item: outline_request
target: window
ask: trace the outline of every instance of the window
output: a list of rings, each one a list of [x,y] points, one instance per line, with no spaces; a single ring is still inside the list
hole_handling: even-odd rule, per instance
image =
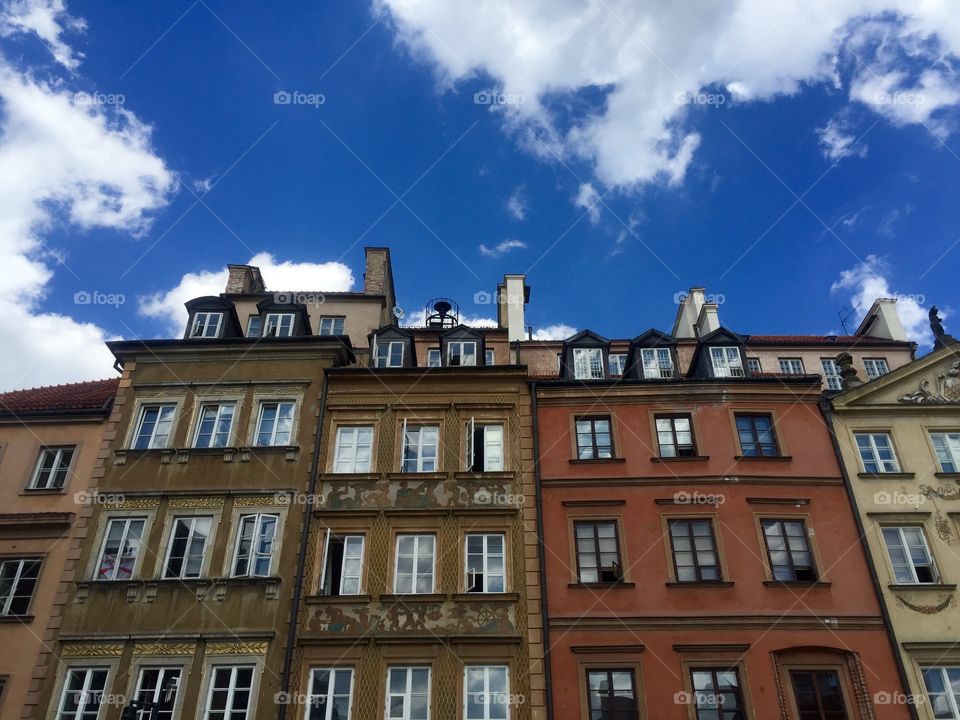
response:
[[[261,319],[259,315],[249,315],[246,331],[246,337],[259,337],[261,328]]]
[[[99,715],[105,687],[109,670],[105,667],[67,668],[67,671],[55,720],[97,720]]]
[[[232,574],[235,577],[265,577],[270,575],[272,554],[279,518],[276,514],[258,513],[240,516]]]
[[[574,523],[578,577],[580,583],[614,583],[623,581],[623,572],[619,552],[616,521],[587,521]]]
[[[495,353],[493,349],[487,349],[484,351],[485,357],[485,365],[490,366],[495,364]]]
[[[212,525],[212,517],[206,516],[174,517],[172,530],[163,574],[163,578],[195,578],[201,576],[205,551]]]
[[[29,489],[34,490],[59,490],[65,486],[69,469],[75,452],[75,446],[65,446],[61,447],[45,447],[41,449]]]
[[[743,457],[776,456],[780,455],[773,427],[772,416],[765,414],[735,414],[735,421]]]
[[[344,327],[345,317],[339,317],[325,316],[320,318],[319,323],[319,335],[344,335]]]
[[[902,526],[898,527],[883,527],[882,533],[897,583],[904,584],[914,584],[937,583],[939,579],[938,571],[928,548],[923,529],[917,526]]]
[[[669,531],[672,547],[677,582],[712,582],[721,580],[721,570],[711,520],[707,519],[699,520],[669,520]]]
[[[657,416],[655,420],[660,456],[665,458],[672,457],[694,457],[697,453],[693,436],[691,419],[689,415],[676,415],[674,416]]]
[[[641,350],[644,377],[648,379],[654,378],[669,379],[674,378],[674,370],[672,354],[669,348],[645,348]]]
[[[235,403],[210,403],[201,406],[194,442],[194,448],[211,448],[226,447],[230,440],[233,419],[235,412]]]
[[[395,573],[394,592],[399,594],[422,593],[434,593],[434,571],[435,537],[431,535],[398,535]]]
[[[778,360],[781,374],[804,374],[804,368],[802,359],[796,358],[779,358]]]
[[[835,360],[831,358],[822,358],[821,363],[825,380],[827,384],[827,388],[832,391],[838,391],[842,389],[842,379],[840,374],[839,367]]]
[[[206,704],[204,720],[248,720],[255,667],[250,665],[242,666],[213,666]]]
[[[573,348],[574,372],[575,379],[604,379],[603,357],[603,353],[601,348]]]
[[[624,374],[626,363],[626,354],[616,353],[618,354],[609,354],[608,359],[608,372],[611,377],[619,377]]]
[[[163,448],[167,446],[172,426],[173,417],[176,409],[176,404],[157,404],[155,405],[145,405],[141,407],[133,445],[135,449]]]
[[[360,595],[364,550],[364,535],[335,535],[328,530],[324,550],[324,557],[320,588],[321,594],[330,596],[353,595]]]
[[[808,541],[807,531],[803,520],[780,520],[768,519],[761,522],[773,579],[781,581],[817,581],[817,575]]]
[[[710,347],[710,354],[715,377],[743,377],[744,375],[739,348],[735,347]]]
[[[292,434],[293,418],[295,403],[290,401],[261,402],[256,432],[256,446],[282,446],[291,444]]]
[[[739,682],[738,671],[734,668],[724,669],[698,668],[691,671],[694,707],[697,720],[745,720],[744,704]]]
[[[386,720],[430,720],[430,693],[431,671],[429,667],[393,667],[388,670],[386,709]]]
[[[960,432],[937,432],[931,434],[932,443],[940,466],[940,470],[945,473],[955,473],[960,471]]]
[[[633,671],[626,669],[590,669],[586,674],[588,703],[590,720],[639,720]]]
[[[373,427],[367,426],[342,426],[337,429],[336,445],[334,453],[333,472],[338,473],[370,473],[373,436]]]
[[[501,533],[493,534],[467,534],[466,539],[466,587],[468,593],[498,593],[505,592],[505,536]]]
[[[312,668],[310,672],[307,720],[346,720],[350,717],[352,700],[353,670],[349,668]]]
[[[605,459],[613,458],[613,448],[609,417],[582,417],[575,420],[578,459],[582,460]]]
[[[447,343],[448,354],[447,361],[447,366],[475,366],[477,363],[477,343],[472,341],[451,341]]]
[[[432,348],[427,350],[427,367],[439,367],[442,365],[441,358],[441,353],[440,349],[436,348]]]
[[[847,720],[847,716],[839,674],[832,670],[801,671],[793,670],[790,674],[800,720]]]
[[[108,522],[95,576],[95,580],[127,580],[133,577],[145,524],[145,518],[112,518]]]
[[[864,365],[868,378],[872,380],[888,373],[889,369],[886,360],[882,358],[864,358]]]
[[[404,435],[402,471],[406,473],[423,472],[434,472],[437,468],[437,451],[439,431],[438,426],[408,426],[404,423],[403,435]]]
[[[223,313],[199,312],[194,315],[194,320],[190,335],[193,338],[215,338],[219,337],[223,317]]]
[[[960,667],[923,667],[921,670],[934,718],[941,718],[953,720],[960,720]]]
[[[41,563],[40,558],[27,558],[25,559],[7,559],[0,562],[0,616],[22,616],[27,614],[38,577]]]
[[[900,471],[889,433],[855,433],[855,439],[864,470],[869,473],[896,473]]]
[[[508,668],[504,666],[466,666],[464,674],[465,720],[507,720],[509,706],[509,697]]]
[[[762,367],[760,359],[757,357],[747,357],[747,368],[751,375],[754,375],[762,373]]]
[[[502,471],[504,467],[504,439],[503,424],[477,424],[472,418],[467,427],[468,440],[467,457],[468,469],[477,472],[489,472]]]
[[[140,702],[147,702],[158,706],[155,715],[148,709],[140,709],[135,716],[136,720],[172,720],[182,669],[177,667],[143,666],[140,670],[136,688],[135,699]]]
[[[396,367],[402,367],[404,354],[404,341],[388,341],[375,344],[375,367],[381,368]]]
[[[288,337],[293,335],[293,331],[295,316],[293,313],[268,313],[265,318],[262,335],[265,337]]]

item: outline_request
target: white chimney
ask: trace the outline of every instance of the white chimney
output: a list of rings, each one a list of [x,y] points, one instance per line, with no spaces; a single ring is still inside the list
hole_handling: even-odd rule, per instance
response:
[[[498,323],[500,328],[506,327],[508,331],[508,342],[522,341],[526,339],[525,318],[525,305],[529,299],[529,288],[525,284],[525,275],[521,274],[504,275],[504,282],[497,287]]]
[[[907,341],[908,339],[896,307],[897,300],[893,298],[877,298],[855,332],[857,336],[878,338],[896,341]]]
[[[675,300],[680,303],[672,332],[673,336],[679,338],[697,338],[696,328],[702,306],[705,300],[705,287],[693,287],[685,294],[675,296]]]
[[[718,305],[715,303],[706,303],[702,305],[697,319],[696,328],[697,337],[702,337],[720,328],[720,324],[718,312]]]

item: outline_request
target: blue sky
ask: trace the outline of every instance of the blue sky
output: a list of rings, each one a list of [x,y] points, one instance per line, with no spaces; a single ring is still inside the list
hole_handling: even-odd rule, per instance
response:
[[[22,0],[7,5],[0,36],[0,173],[8,202],[0,250],[11,277],[0,288],[0,303],[17,309],[0,327],[8,348],[7,387],[110,376],[109,357],[97,348],[106,337],[168,336],[184,299],[203,290],[220,291],[223,265],[268,252],[267,284],[297,283],[299,289],[346,289],[349,267],[361,287],[364,245],[390,246],[401,306],[411,314],[432,296],[450,295],[470,317],[493,317],[493,308],[472,302],[477,291],[492,290],[505,272],[526,272],[533,292],[527,321],[544,334],[588,327],[611,337],[630,337],[651,326],[670,330],[678,292],[697,284],[722,297],[721,320],[744,333],[817,333],[841,330],[837,312],[895,292],[910,332],[922,342],[926,307],[935,302],[950,311],[958,267],[960,146],[956,125],[960,80],[953,68],[960,24],[946,16],[917,16],[900,0],[812,3],[800,19],[791,16],[794,3],[713,2],[703,18],[649,11],[638,2],[488,3],[480,17],[477,3],[443,0],[306,3],[199,2],[109,3]],[[42,342],[24,338],[23,325],[52,336]],[[279,92],[298,93],[303,104],[274,102]],[[502,105],[481,102],[489,90],[502,91]]]

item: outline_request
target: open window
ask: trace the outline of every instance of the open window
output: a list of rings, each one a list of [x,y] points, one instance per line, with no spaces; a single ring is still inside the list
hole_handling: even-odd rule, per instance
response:
[[[359,534],[337,534],[328,529],[325,542],[320,585],[320,594],[330,596],[353,595],[360,594],[364,553],[364,536]]]
[[[471,418],[467,425],[467,469],[476,472],[489,472],[502,471],[504,467],[504,432],[503,425],[499,423],[488,423]]]

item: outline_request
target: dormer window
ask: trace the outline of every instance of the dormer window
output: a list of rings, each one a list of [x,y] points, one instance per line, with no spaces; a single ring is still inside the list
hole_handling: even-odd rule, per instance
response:
[[[645,379],[670,379],[674,377],[674,368],[671,350],[668,348],[644,348],[640,351],[643,365],[643,374]]]
[[[344,335],[344,328],[345,318],[341,316],[322,316],[319,321],[319,335]]]
[[[710,354],[714,377],[744,377],[744,371],[741,359],[739,348],[735,347],[710,347]]]
[[[477,343],[474,341],[448,341],[447,346],[448,351],[447,362],[447,366],[476,366],[477,362]]]
[[[223,319],[223,313],[205,312],[199,312],[194,315],[194,320],[190,335],[194,338],[215,338],[219,337]]]
[[[404,341],[388,341],[378,343],[376,347],[375,366],[379,368],[399,367],[403,367],[404,345]]]
[[[441,352],[439,348],[432,348],[427,350],[427,367],[439,367],[442,365],[441,360]]]
[[[609,375],[612,377],[620,377],[624,374],[626,365],[626,354],[618,353],[611,353],[609,356],[608,367]]]
[[[251,315],[248,320],[246,331],[246,337],[260,337],[261,321],[261,317],[258,315]]]
[[[598,379],[604,379],[603,352],[602,348],[573,348],[574,374],[575,379],[587,380]]]
[[[264,337],[289,337],[293,335],[293,330],[295,322],[295,315],[292,313],[268,313],[266,316],[262,333]]]

